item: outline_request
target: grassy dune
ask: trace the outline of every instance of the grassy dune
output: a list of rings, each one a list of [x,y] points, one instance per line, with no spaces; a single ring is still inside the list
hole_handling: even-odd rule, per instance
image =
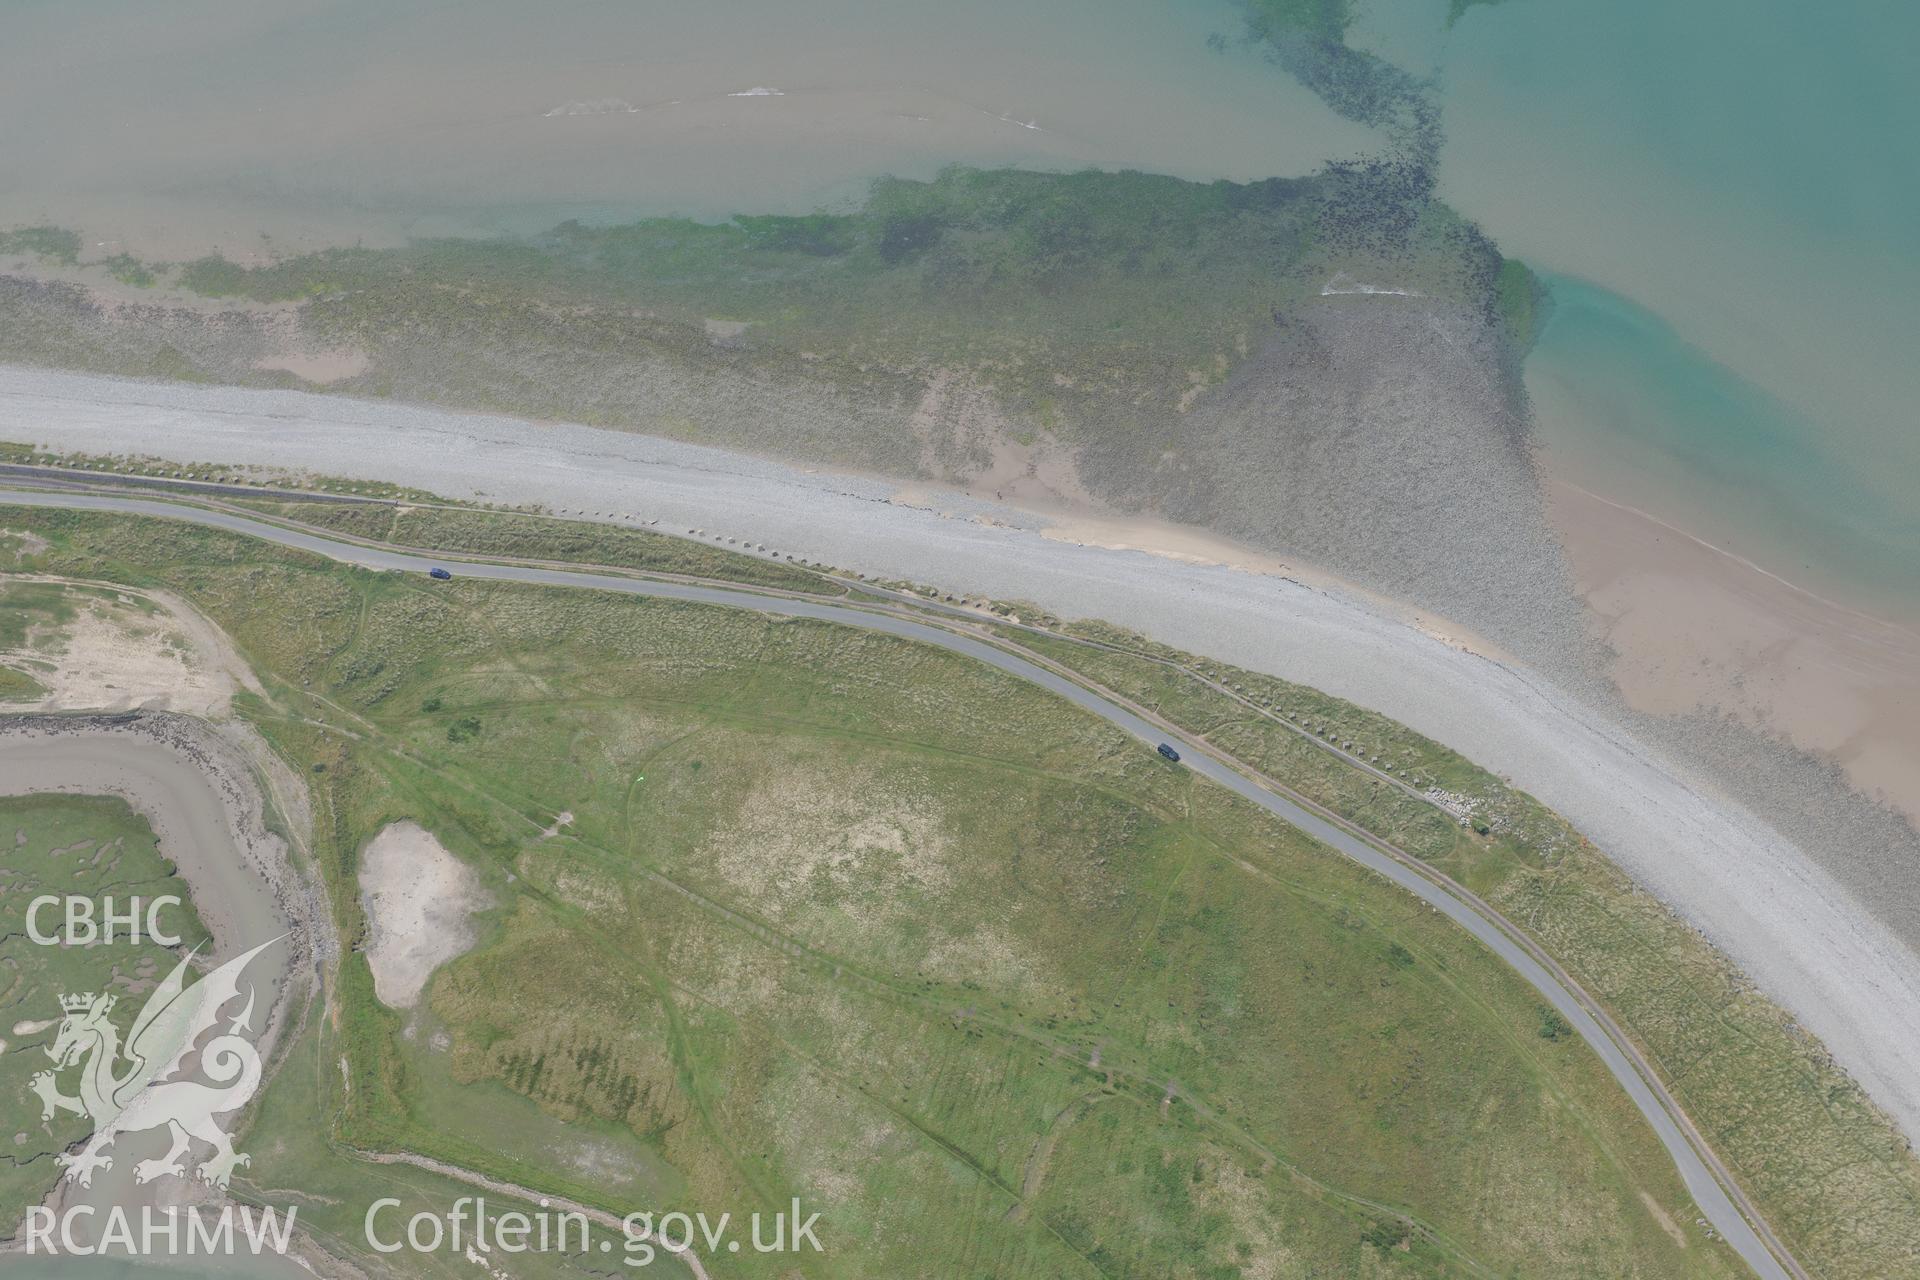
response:
[[[1021,635],[1016,639],[1197,733],[1337,813],[1447,872],[1525,928],[1615,1015],[1661,1072],[1670,1089],[1799,1259],[1816,1275],[1878,1277],[1920,1268],[1920,1163],[1891,1121],[1785,1012],[1758,994],[1724,956],[1631,881],[1557,814],[1469,761],[1389,719],[1303,686],[1181,653],[1115,628],[1083,622],[1066,629],[1125,652]],[[1311,744],[1296,726],[1389,769],[1420,789],[1437,789],[1462,816],[1457,820]]]
[[[7,513],[54,544],[42,563],[78,575],[166,583],[225,626],[267,683],[273,702],[251,710],[314,785],[319,855],[339,914],[357,936],[356,851],[387,820],[416,817],[482,873],[495,900],[478,947],[437,974],[424,1011],[403,1017],[376,1004],[362,958],[346,958],[337,1013],[295,1055],[323,1066],[277,1084],[254,1136],[253,1186],[348,1188],[310,1206],[318,1225],[347,1239],[365,1210],[341,1149],[409,1150],[610,1208],[820,1209],[828,1254],[800,1268],[817,1275],[1739,1274],[1732,1257],[1704,1234],[1664,1155],[1594,1057],[1504,968],[1413,900],[1050,697],[941,651],[828,626],[592,594],[363,574],[207,530],[66,513]],[[726,1257],[724,1274],[774,1274],[777,1258]]]

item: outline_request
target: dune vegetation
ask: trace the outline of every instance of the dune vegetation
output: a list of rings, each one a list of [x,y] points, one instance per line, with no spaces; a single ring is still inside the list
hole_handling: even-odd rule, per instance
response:
[[[827,625],[571,591],[364,573],[225,534],[157,521],[20,510],[5,517],[49,543],[39,567],[178,591],[230,633],[268,691],[245,711],[306,776],[314,794],[315,851],[349,941],[363,931],[355,861],[370,835],[398,818],[416,819],[479,874],[491,899],[474,949],[438,971],[416,1011],[386,1009],[356,948],[260,1111],[249,1188],[333,1188],[302,1205],[326,1239],[351,1240],[367,1198],[336,1194],[370,1153],[406,1153],[603,1208],[819,1209],[828,1253],[798,1266],[820,1274],[1238,1275],[1280,1259],[1282,1272],[1432,1275],[1602,1268],[1637,1275],[1739,1274],[1734,1258],[1704,1232],[1665,1155],[1599,1063],[1510,972],[1430,910],[1053,697],[943,651]],[[793,1260],[728,1259],[738,1275]]]

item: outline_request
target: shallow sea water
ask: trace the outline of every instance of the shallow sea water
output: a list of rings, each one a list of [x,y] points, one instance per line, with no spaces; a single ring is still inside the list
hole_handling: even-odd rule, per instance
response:
[[[1550,276],[1558,307],[1527,369],[1541,433],[1552,454],[1638,503],[1793,578],[1909,614],[1920,602],[1920,361],[1914,360],[1914,310],[1920,281],[1920,6],[1883,0],[1827,5],[1768,0],[1510,0],[1473,8],[1444,36],[1439,5],[1381,5],[1385,45],[1425,51],[1438,75],[1446,128],[1441,191],[1509,252]]]
[[[719,218],[741,211],[802,212],[857,198],[878,174],[928,178],[949,164],[1138,168],[1196,179],[1248,179],[1311,172],[1328,156],[1360,154],[1377,141],[1253,55],[1214,53],[1207,37],[1238,28],[1229,0],[1049,0],[971,0],[963,5],[925,0],[738,0],[702,6],[658,0],[464,0],[394,5],[371,0],[186,0],[165,8],[128,0],[78,6],[55,0],[14,0],[0,51],[0,225],[45,218],[168,257],[218,244],[232,257],[259,249],[263,230],[280,243],[396,240],[408,234],[545,228],[567,217],[609,220],[664,214]]]

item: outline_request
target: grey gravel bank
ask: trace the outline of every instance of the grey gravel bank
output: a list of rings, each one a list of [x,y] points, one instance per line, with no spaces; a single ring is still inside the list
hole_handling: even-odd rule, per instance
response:
[[[1042,538],[1043,517],[953,495],[902,506],[890,481],[817,472],[737,454],[630,434],[290,393],[184,388],[24,370],[0,370],[0,437],[82,452],[279,467],[414,486],[454,497],[523,502],[658,521],[670,533],[697,528],[872,574],[916,579],[968,594],[1032,600],[1061,615],[1105,618],[1182,648],[1318,687],[1381,711],[1506,776],[1568,817],[1617,863],[1704,932],[1810,1029],[1915,1138],[1920,1132],[1920,957],[1891,924],[1900,912],[1874,913],[1857,890],[1860,850],[1845,840],[1794,843],[1774,821],[1728,795],[1736,776],[1708,777],[1700,765],[1717,759],[1712,743],[1663,742],[1600,698],[1583,653],[1556,664],[1519,636],[1522,661],[1495,661],[1424,633],[1355,595],[1281,578]],[[1793,786],[1832,783],[1812,765],[1779,774]],[[1577,620],[1571,596],[1534,605]]]

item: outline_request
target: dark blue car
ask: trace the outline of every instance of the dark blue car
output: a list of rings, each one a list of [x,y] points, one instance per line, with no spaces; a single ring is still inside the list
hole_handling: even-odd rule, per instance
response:
[[[434,579],[439,580],[450,580],[453,576],[447,569],[439,567],[434,567],[429,570],[429,576]]]
[[[1180,761],[1181,757],[1178,751],[1170,745],[1162,742],[1157,748],[1159,753],[1168,760],[1174,762]]]

